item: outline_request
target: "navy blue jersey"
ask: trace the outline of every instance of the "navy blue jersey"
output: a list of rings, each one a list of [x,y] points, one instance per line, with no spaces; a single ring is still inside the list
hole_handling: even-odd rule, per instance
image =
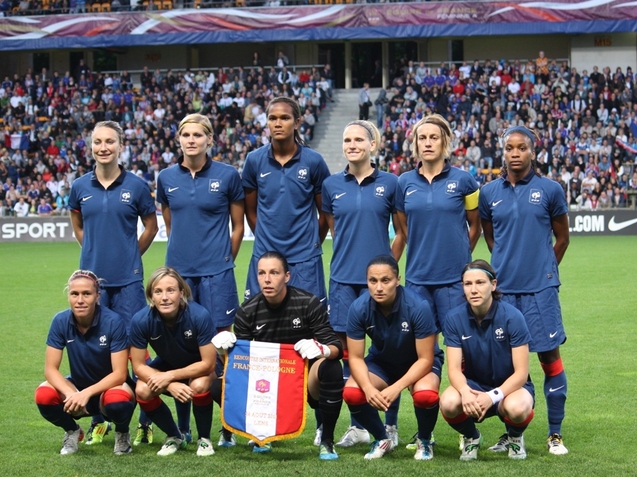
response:
[[[479,203],[480,218],[492,223],[494,239],[491,262],[498,275],[498,288],[505,293],[532,293],[560,285],[557,260],[553,248],[553,233],[551,221],[556,217],[566,214],[568,209],[564,192],[560,185],[551,179],[539,177],[532,171],[513,187],[508,180],[502,177],[482,187]]]
[[[477,202],[473,204],[478,193],[478,185],[475,180],[468,172],[452,167],[446,161],[442,172],[434,178],[431,183],[419,173],[420,163],[416,169],[403,174],[399,177],[396,198],[396,209],[406,214],[408,229],[408,240],[406,270],[406,280],[419,285],[437,285],[459,282],[464,265],[471,261],[471,255],[466,212],[477,208]]]
[[[368,335],[372,341],[368,352],[369,358],[383,367],[387,366],[391,369],[405,371],[418,359],[415,340],[425,338],[438,332],[434,316],[428,303],[416,293],[399,285],[392,310],[388,316],[384,316],[380,311],[377,304],[370,295],[368,291],[354,301],[350,308],[347,320],[347,337],[357,340],[362,340]]]
[[[274,158],[271,145],[267,145],[249,153],[246,159],[242,176],[243,188],[257,190],[257,222],[252,256],[259,257],[265,252],[274,250],[283,254],[290,263],[300,263],[322,254],[319,236],[315,196],[321,193],[323,181],[331,174],[322,156],[310,148],[298,145],[294,157],[282,166]]]
[[[464,367],[463,372],[466,378],[474,381],[486,387],[494,388],[502,385],[514,372],[512,357],[512,349],[530,343],[531,339],[524,317],[520,311],[511,305],[494,299],[492,305],[480,324],[476,321],[469,304],[460,305],[449,312],[443,322],[443,331],[446,347],[462,348],[463,363]]]
[[[122,317],[109,309],[97,305],[92,325],[84,335],[78,329],[72,311],[68,309],[56,314],[51,324],[46,342],[48,346],[60,350],[67,349],[71,377],[79,390],[84,389],[100,381],[113,371],[112,367],[111,354],[128,349],[128,337],[126,333],[126,323]]]
[[[376,170],[359,184],[355,177],[346,170],[331,176],[324,181],[322,196],[322,210],[334,217],[334,228],[333,253],[330,269],[330,278],[340,283],[366,285],[366,267],[370,260],[379,255],[391,255],[389,236],[389,226],[391,215],[394,211],[394,201],[398,179],[395,175]]]
[[[137,232],[138,218],[156,213],[156,205],[146,182],[132,173],[126,171],[120,166],[121,172],[118,178],[106,189],[99,182],[94,171],[78,178],[73,182],[69,198],[69,205],[72,210],[81,214],[83,223],[83,237],[80,261],[80,268],[93,271],[97,276],[104,280],[103,287],[119,287],[143,280],[143,272]]]
[[[171,230],[167,246],[166,265],[175,268],[182,276],[189,277],[212,276],[234,267],[229,230],[229,216],[231,203],[243,200],[244,194],[239,174],[234,167],[208,159],[204,167],[193,176],[188,168],[178,165],[162,170],[157,178],[157,201],[170,208]]]
[[[172,369],[180,369],[201,361],[200,347],[210,344],[216,330],[210,315],[206,309],[194,302],[189,302],[187,307],[182,310],[175,324],[171,327],[167,326],[153,307],[148,306],[134,315],[131,325],[130,338],[130,345],[136,348],[145,349],[149,345],[154,350],[158,357]]]

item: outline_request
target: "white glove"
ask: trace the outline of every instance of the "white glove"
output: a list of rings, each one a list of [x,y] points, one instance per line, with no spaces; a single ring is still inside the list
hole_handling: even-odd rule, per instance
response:
[[[329,346],[322,344],[317,341],[313,339],[303,339],[294,344],[294,349],[300,354],[302,358],[308,359],[312,359],[320,357],[328,358],[331,353]]]
[[[232,348],[236,342],[236,335],[229,331],[222,331],[213,337],[211,341],[213,345],[217,350],[218,353],[222,355],[226,354],[226,350]]]

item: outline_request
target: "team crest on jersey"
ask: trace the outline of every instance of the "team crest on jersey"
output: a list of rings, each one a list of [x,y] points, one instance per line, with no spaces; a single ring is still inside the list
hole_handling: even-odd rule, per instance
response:
[[[189,339],[192,338],[193,334],[192,330],[188,330],[184,331],[184,337],[185,339]]]
[[[120,198],[121,202],[126,203],[131,203],[132,197],[132,192],[128,190],[122,190],[120,194]]]
[[[292,327],[293,329],[297,329],[301,328],[301,319],[298,317],[297,317],[292,320]]]
[[[402,329],[402,332],[409,332],[409,324],[405,321],[403,321],[401,325]]]
[[[106,335],[101,335],[99,339],[100,345],[101,347],[105,347],[108,346],[107,337]]]
[[[375,188],[375,195],[378,197],[384,197],[386,189],[384,185],[380,185]]]
[[[499,328],[495,330],[495,336],[496,340],[503,340],[505,337],[503,328]]]
[[[305,181],[303,180],[306,180],[308,178],[309,172],[307,168],[299,168],[297,172],[297,179]]]
[[[454,194],[457,192],[458,188],[458,182],[454,180],[450,180],[446,182],[446,193],[449,194]]]
[[[532,204],[540,204],[542,199],[542,191],[539,189],[531,189],[530,192],[529,198],[529,202]]]
[[[219,179],[210,179],[209,184],[209,191],[210,193],[214,193],[219,192],[221,186],[221,182],[223,182]]]

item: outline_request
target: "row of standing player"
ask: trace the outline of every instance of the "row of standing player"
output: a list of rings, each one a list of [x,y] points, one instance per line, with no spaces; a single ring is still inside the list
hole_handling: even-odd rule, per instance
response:
[[[300,115],[297,104],[286,98],[276,98],[267,108],[272,144],[252,153],[246,162],[242,181],[233,168],[211,161],[205,154],[213,135],[206,117],[188,116],[178,129],[184,156],[179,166],[163,171],[157,187],[169,234],[167,264],[173,264],[192,286],[194,300],[209,309],[219,331],[231,325],[238,303],[232,267],[243,235],[243,210],[256,237],[245,294],[256,289],[256,259],[267,250],[280,250],[290,262],[290,283],[312,292],[322,300],[326,299],[321,262],[321,244],[330,226],[335,241],[330,280],[330,319],[335,330],[343,335],[348,306],[367,286],[361,273],[368,259],[380,253],[390,253],[399,258],[409,237],[406,284],[428,300],[438,320],[463,297],[458,273],[467,262],[480,234],[480,217],[497,271],[508,281],[504,293],[519,301],[518,307],[532,307],[539,322],[548,308],[555,323],[548,323],[550,343],[542,343],[534,327],[532,350],[537,351],[546,374],[545,392],[549,406],[549,450],[553,453],[566,453],[559,434],[567,388],[558,348],[565,339],[559,314],[557,265],[568,244],[567,216],[551,186],[533,175],[532,161],[534,157],[532,133],[522,128],[505,135],[508,175],[483,192],[478,213],[477,185],[467,174],[450,167],[447,160],[451,134],[445,120],[432,115],[415,126],[414,154],[421,160],[417,169],[399,179],[371,168],[370,157],[379,142],[376,129],[368,122],[353,122],[344,131],[344,150],[349,163],[347,170],[331,177],[321,156],[302,145],[297,131]],[[94,172],[75,182],[72,194],[72,220],[78,241],[82,244],[81,267],[98,271],[106,280],[102,301],[125,317],[144,306],[140,255],[147,249],[157,229],[147,187],[117,166],[121,137],[117,124],[103,122],[93,133],[93,150],[97,164]],[[139,215],[147,229],[137,242],[131,228]],[[390,214],[394,220],[396,238],[390,248],[387,233]],[[232,236],[227,235],[228,215],[232,222]],[[554,292],[548,300],[536,294]],[[534,218],[529,225],[517,217]],[[341,444],[355,443],[346,435]],[[550,239],[553,232],[557,238],[554,248]],[[437,393],[436,381],[431,390]]]

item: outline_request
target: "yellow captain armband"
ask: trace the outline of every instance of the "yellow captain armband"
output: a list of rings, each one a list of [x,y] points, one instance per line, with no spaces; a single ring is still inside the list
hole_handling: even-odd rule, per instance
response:
[[[478,208],[479,201],[479,197],[480,189],[477,189],[476,191],[464,197],[464,202],[465,210],[473,210],[477,208]]]

